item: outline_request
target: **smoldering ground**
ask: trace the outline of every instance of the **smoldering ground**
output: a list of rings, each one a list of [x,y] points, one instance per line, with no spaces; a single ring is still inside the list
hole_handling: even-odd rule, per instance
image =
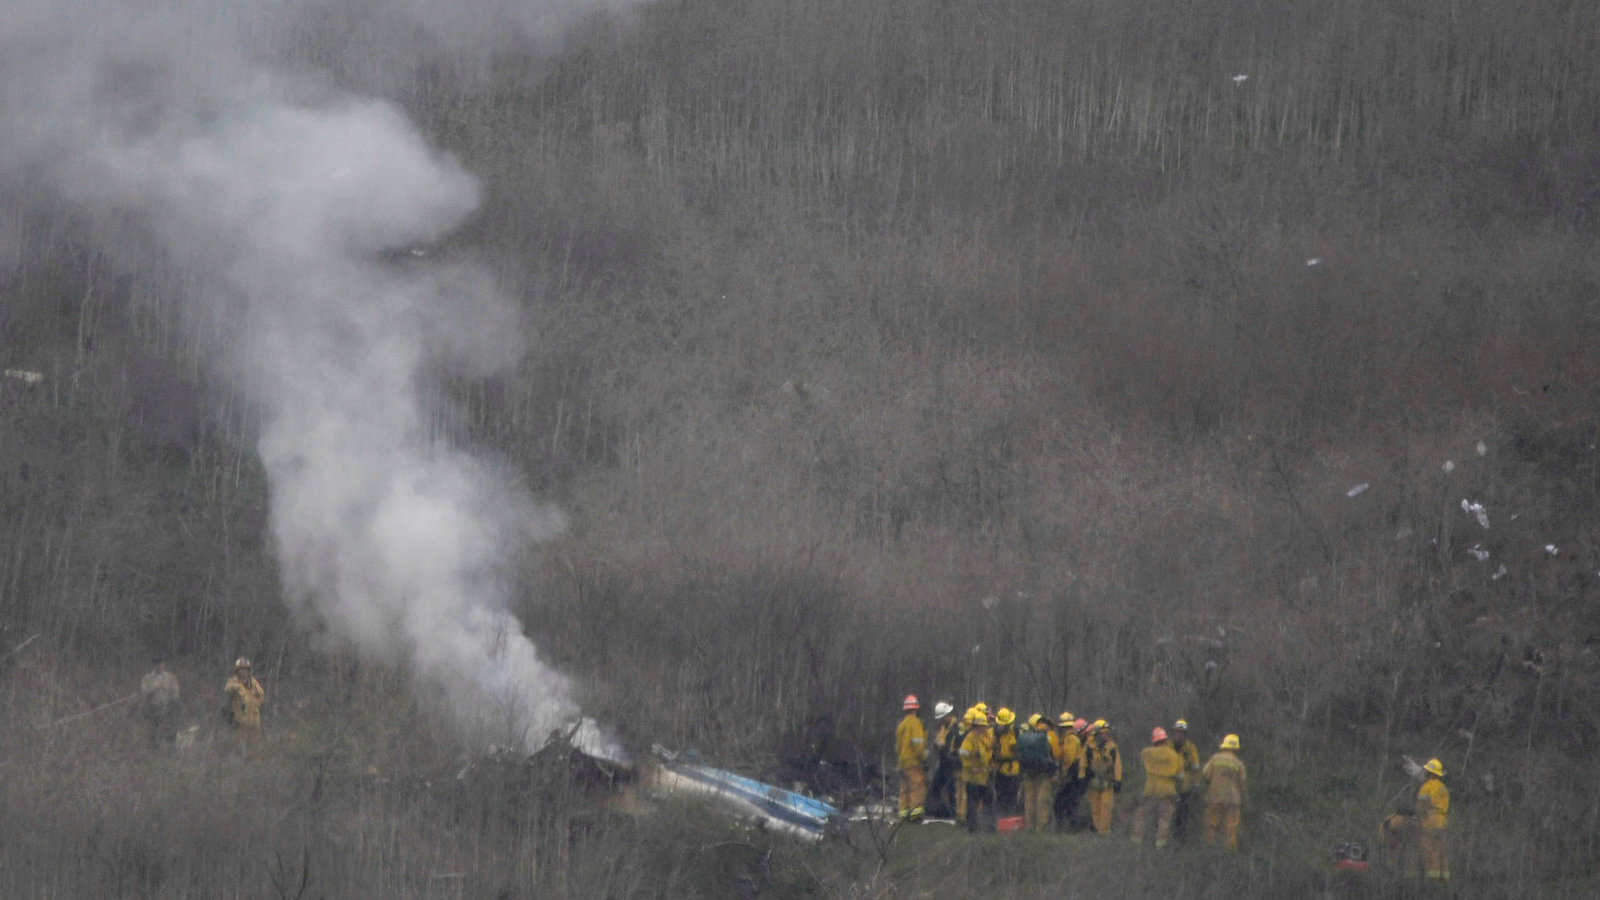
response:
[[[377,87],[430,57],[465,67],[521,43],[548,42],[597,3],[264,2],[236,4],[71,0],[8,4],[0,23],[0,189],[30,214],[67,218],[117,271],[182,295],[185,322],[209,359],[260,412],[259,452],[269,480],[271,529],[287,600],[307,626],[370,657],[408,667],[478,737],[536,743],[555,725],[577,716],[570,681],[544,663],[508,608],[511,563],[521,547],[559,531],[562,521],[492,465],[431,437],[432,383],[442,377],[484,377],[516,364],[523,349],[517,312],[482,268],[438,257],[395,264],[392,251],[439,242],[470,217],[480,201],[478,182],[457,161],[431,147],[395,104],[356,89]],[[25,228],[4,237],[25,242]]]

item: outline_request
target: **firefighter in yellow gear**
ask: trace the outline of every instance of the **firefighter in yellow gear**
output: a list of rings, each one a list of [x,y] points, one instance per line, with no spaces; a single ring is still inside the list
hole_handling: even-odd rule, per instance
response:
[[[1058,828],[1075,828],[1074,820],[1085,786],[1083,767],[1083,743],[1077,732],[1077,721],[1069,710],[1062,713],[1057,722],[1058,728],[1056,746],[1058,769],[1053,806],[1053,816]]]
[[[1001,708],[996,714],[994,732],[995,774],[994,785],[996,815],[1015,815],[1020,805],[1020,765],[1016,751],[1017,731],[1015,714],[1009,708]]]
[[[1164,728],[1158,726],[1152,730],[1151,745],[1141,750],[1141,761],[1145,776],[1143,796],[1134,820],[1132,842],[1142,843],[1148,820],[1152,815],[1156,818],[1155,843],[1157,848],[1163,847],[1168,843],[1178,790],[1178,781],[1183,775],[1184,758],[1171,746],[1168,735]]]
[[[1028,830],[1039,832],[1047,831],[1051,825],[1053,789],[1058,765],[1055,745],[1057,736],[1051,723],[1042,714],[1036,713],[1030,716],[1027,726],[1017,737],[1017,755],[1021,772],[1021,787],[1024,821]]]
[[[972,724],[980,718],[987,722],[988,707],[981,702],[968,708],[961,718],[955,742],[959,761],[959,749],[972,729]],[[956,792],[956,817],[958,821],[965,822],[967,815],[967,795],[963,783],[959,777]]]
[[[969,732],[962,742],[959,752],[962,767],[961,776],[965,798],[963,816],[968,832],[976,832],[980,818],[987,820],[992,805],[991,780],[994,764],[994,746],[987,715],[973,709],[969,723]]]
[[[250,659],[242,657],[236,660],[234,672],[223,687],[227,704],[224,710],[227,720],[234,730],[237,750],[246,757],[252,755],[261,737],[261,710],[264,703],[265,692],[259,681],[253,677]]]
[[[1087,792],[1090,803],[1092,820],[1097,833],[1110,834],[1116,795],[1120,793],[1122,781],[1122,763],[1119,750],[1111,735],[1114,728],[1102,719],[1090,726],[1088,742],[1083,763],[1083,770],[1088,780]]]
[[[1420,839],[1426,877],[1431,880],[1446,881],[1450,879],[1447,840],[1447,831],[1450,802],[1449,791],[1443,780],[1445,772],[1440,760],[1434,757],[1423,766],[1425,779],[1417,794],[1417,812],[1420,817]]]
[[[1236,756],[1241,743],[1237,735],[1229,734],[1222,740],[1218,752],[1208,760],[1201,773],[1208,785],[1205,801],[1204,822],[1204,840],[1208,844],[1216,844],[1220,831],[1227,849],[1236,851],[1238,830],[1243,804],[1247,795],[1247,773],[1243,762]]]
[[[1174,840],[1182,840],[1187,836],[1188,823],[1194,811],[1194,800],[1201,776],[1200,752],[1196,743],[1188,737],[1188,722],[1180,718],[1174,722],[1170,735],[1171,746],[1184,759],[1184,771],[1178,782],[1178,792],[1173,820],[1172,835]]]
[[[898,814],[901,819],[919,820],[923,816],[926,796],[926,732],[918,714],[920,706],[916,695],[908,695],[903,702],[904,716],[896,730],[896,748],[899,779]]]

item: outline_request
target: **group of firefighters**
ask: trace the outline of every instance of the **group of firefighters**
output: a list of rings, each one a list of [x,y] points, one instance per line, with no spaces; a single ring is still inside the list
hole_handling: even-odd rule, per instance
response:
[[[903,699],[904,715],[895,733],[899,779],[898,816],[905,821],[928,816],[957,819],[971,832],[994,829],[998,819],[1021,817],[1021,827],[1031,831],[1092,829],[1099,834],[1111,834],[1116,800],[1124,780],[1123,760],[1111,725],[1104,719],[1089,721],[1064,711],[1055,720],[1036,712],[1023,723],[1008,707],[993,711],[982,701],[958,717],[952,703],[941,701],[934,705],[931,742],[915,694]],[[1204,782],[1204,842],[1236,850],[1241,811],[1247,797],[1247,768],[1239,758],[1240,738],[1228,733],[1203,767],[1198,746],[1188,737],[1188,723],[1179,718],[1170,729],[1156,726],[1137,760],[1144,773],[1143,794],[1133,813],[1131,839],[1141,844],[1152,829],[1157,848],[1186,833],[1196,796]],[[1428,776],[1417,796],[1419,818],[1420,830],[1420,845],[1429,878],[1449,879],[1444,838],[1450,804],[1442,764],[1436,758],[1423,767]],[[1088,816],[1081,816],[1087,798]]]
[[[233,673],[224,685],[222,716],[232,735],[236,751],[247,757],[253,755],[261,737],[261,711],[265,698],[265,690],[252,673],[252,665],[249,659],[241,657],[235,661]],[[170,746],[180,737],[175,725],[181,713],[180,690],[176,675],[167,668],[163,659],[156,658],[152,670],[141,678],[139,695],[142,699],[142,711],[151,740],[158,747]],[[189,732],[197,731],[199,726],[190,726]]]

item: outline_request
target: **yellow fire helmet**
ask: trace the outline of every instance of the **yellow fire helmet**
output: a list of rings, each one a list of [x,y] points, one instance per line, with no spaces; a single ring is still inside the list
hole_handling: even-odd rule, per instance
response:
[[[1072,713],[1070,711],[1061,713],[1056,724],[1061,727],[1070,727],[1074,726],[1075,718]]]
[[[1220,749],[1227,750],[1237,750],[1241,747],[1239,737],[1235,734],[1227,734],[1221,743]]]
[[[1445,773],[1442,763],[1438,758],[1432,758],[1423,767],[1424,771],[1439,777],[1444,777]]]
[[[999,725],[1004,726],[1011,725],[1015,720],[1015,714],[1008,708],[1001,708],[996,715],[996,720]]]

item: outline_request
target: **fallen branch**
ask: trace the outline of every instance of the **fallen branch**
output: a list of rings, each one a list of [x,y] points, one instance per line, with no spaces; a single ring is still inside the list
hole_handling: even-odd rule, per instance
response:
[[[52,728],[79,719],[89,716],[104,710],[130,701],[138,698],[140,694],[136,692],[109,702],[90,710],[69,716],[50,723],[42,728]]]
[[[0,658],[0,663],[19,653],[40,636],[40,634],[36,633],[22,642]]]

